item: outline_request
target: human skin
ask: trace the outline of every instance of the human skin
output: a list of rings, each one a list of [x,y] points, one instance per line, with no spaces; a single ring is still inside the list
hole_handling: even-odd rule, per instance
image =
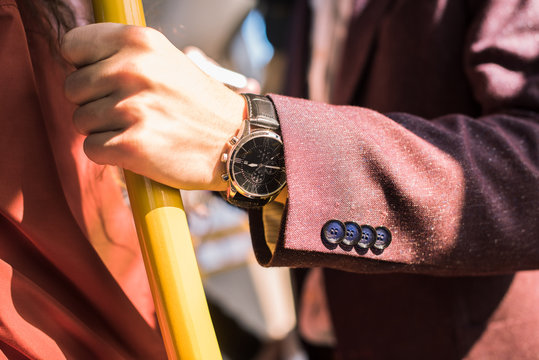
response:
[[[225,172],[224,165],[220,160],[228,139],[237,133],[243,118],[245,103],[243,97],[205,74],[183,53],[175,47],[158,31],[148,28],[108,23],[100,23],[73,29],[64,36],[61,46],[62,55],[76,68],[65,80],[65,94],[68,100],[79,105],[73,116],[73,124],[79,132],[87,136],[84,142],[84,149],[88,157],[97,163],[115,165],[178,188],[223,191],[227,186],[220,176]]]

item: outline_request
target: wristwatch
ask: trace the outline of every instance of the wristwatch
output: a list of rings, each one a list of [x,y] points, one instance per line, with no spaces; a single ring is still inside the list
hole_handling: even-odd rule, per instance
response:
[[[247,118],[243,120],[241,127],[237,136],[233,136],[229,141],[230,148],[222,156],[221,161],[226,163],[226,173],[222,175],[223,180],[228,182],[228,189],[223,195],[228,202],[239,207],[248,208],[261,207],[274,200],[286,184],[283,143],[279,131],[280,127],[273,103],[267,97],[253,94],[242,94],[246,100],[248,112]]]

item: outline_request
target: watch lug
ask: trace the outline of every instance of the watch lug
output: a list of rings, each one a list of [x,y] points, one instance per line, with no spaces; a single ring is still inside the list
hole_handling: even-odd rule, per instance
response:
[[[234,197],[237,193],[237,191],[234,186],[231,185],[229,189],[228,194],[229,198],[234,198]]]
[[[234,136],[230,138],[229,143],[231,145],[235,145],[239,140],[239,138],[235,136]]]

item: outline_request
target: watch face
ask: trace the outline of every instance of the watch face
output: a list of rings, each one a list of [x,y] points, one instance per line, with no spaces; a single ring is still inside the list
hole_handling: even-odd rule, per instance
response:
[[[232,176],[232,180],[240,193],[247,196],[269,196],[274,194],[281,189],[285,185],[286,181],[284,162],[283,144],[278,135],[269,131],[257,131],[241,139],[236,148],[230,160],[230,172]]]

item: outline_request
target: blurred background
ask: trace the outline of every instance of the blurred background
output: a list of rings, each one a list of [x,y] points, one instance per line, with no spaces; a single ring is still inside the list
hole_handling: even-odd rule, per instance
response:
[[[297,335],[296,324],[295,298],[289,270],[284,268],[264,268],[258,265],[253,254],[246,212],[229,205],[216,194],[202,191],[181,191],[215,330],[224,358],[232,360],[248,359],[265,360],[303,360],[308,358]],[[282,91],[286,58],[283,51],[290,8],[290,1],[220,0],[143,0],[147,24],[163,33],[177,47],[182,50],[189,46],[195,46],[223,67],[257,80],[263,93]]]

